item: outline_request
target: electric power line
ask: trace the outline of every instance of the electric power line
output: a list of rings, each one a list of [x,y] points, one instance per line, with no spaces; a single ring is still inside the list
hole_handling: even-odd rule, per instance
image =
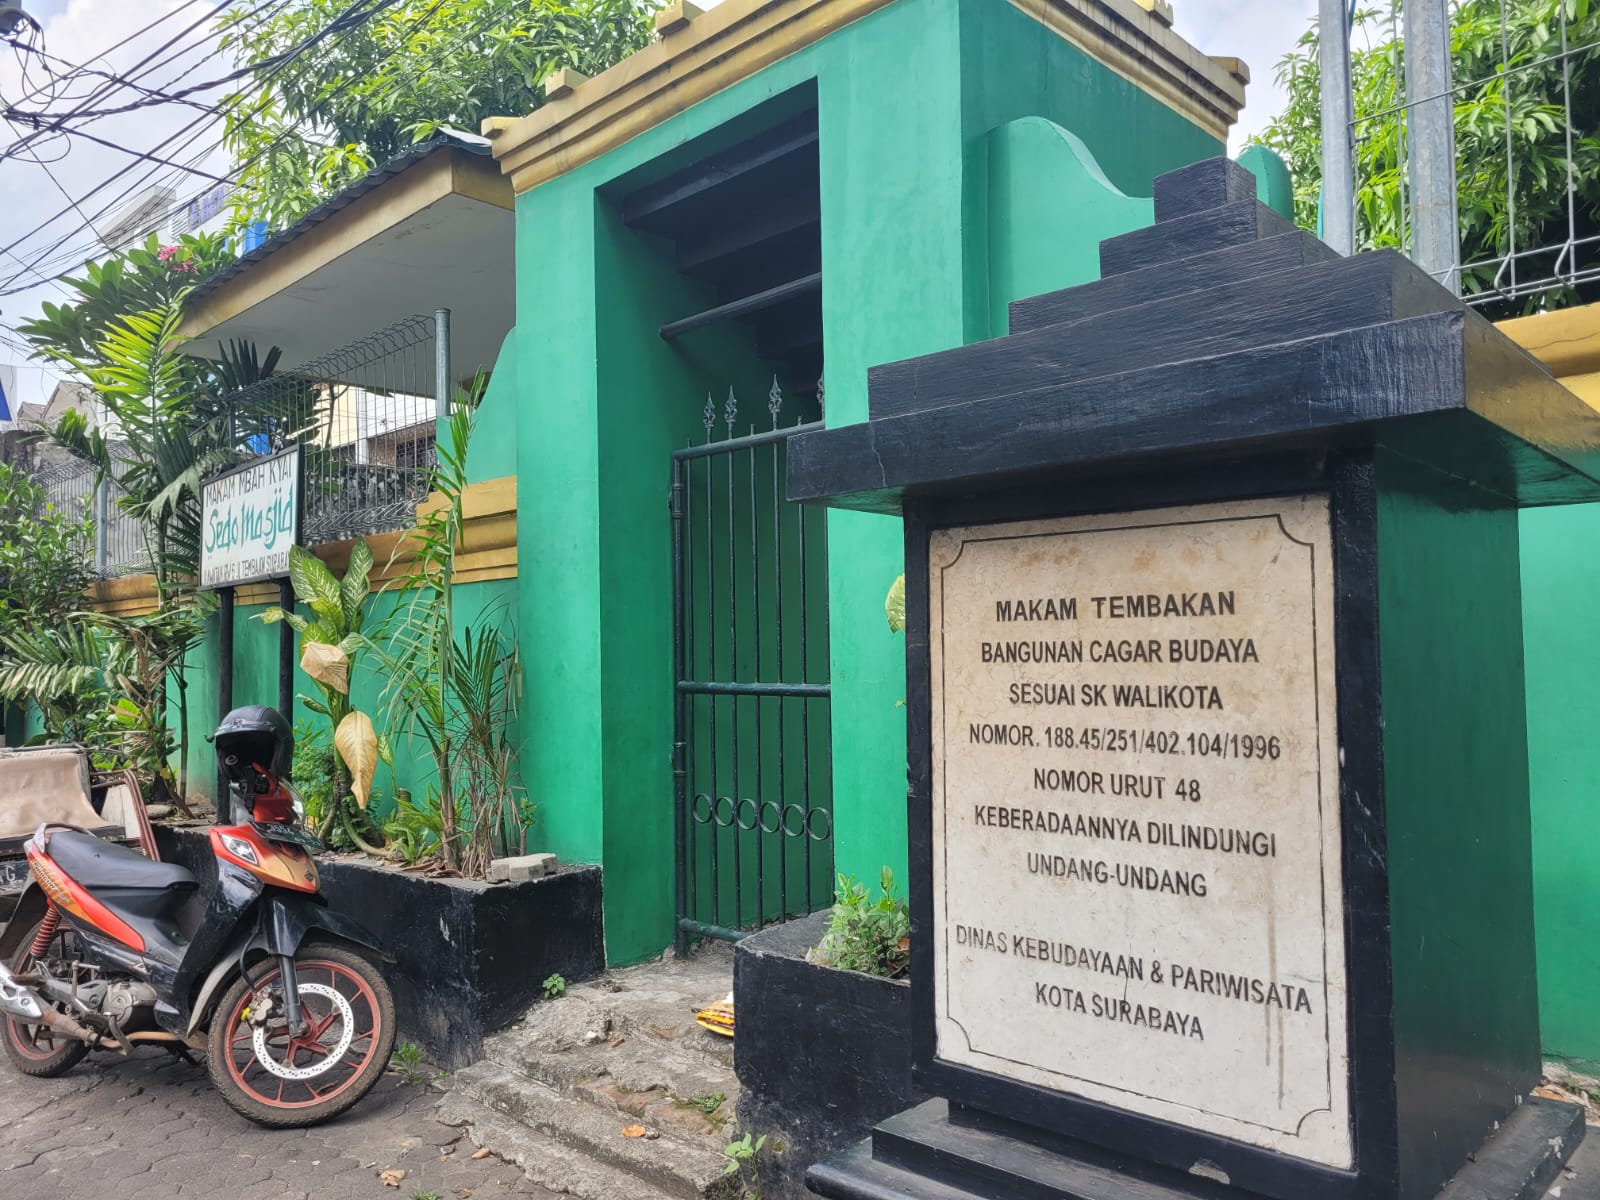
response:
[[[272,151],[295,131],[285,130],[243,163],[238,165],[227,182],[236,182],[242,173]],[[403,36],[409,36],[422,26],[443,5],[443,0],[436,1],[408,27]],[[35,285],[15,286],[18,275],[11,275],[0,287],[0,297],[12,295],[31,289]],[[358,77],[352,75],[346,78],[327,95],[324,100],[331,100],[354,83]],[[384,8],[390,7],[397,0],[377,0],[363,18],[363,23]],[[160,149],[199,124],[205,118],[199,118],[159,144],[155,149]],[[91,195],[109,185],[134,168],[130,165],[103,182],[84,197]],[[47,257],[82,230],[75,230],[59,239],[42,253]],[[257,92],[264,92],[270,80],[272,73],[287,65],[287,60],[274,67]],[[18,240],[23,240],[47,226],[55,219],[64,214],[59,213]],[[456,40],[456,45],[464,42],[468,37],[482,31],[475,27]],[[95,258],[92,254],[88,259],[78,263],[76,267],[82,267]],[[14,242],[9,246],[0,248],[3,252],[12,250],[18,243]],[[125,190],[122,195],[126,195],[139,185],[135,184],[132,188]],[[342,33],[346,33],[359,26],[351,25]],[[231,107],[235,107],[245,98],[241,96]],[[211,147],[212,151],[221,145],[220,140]],[[198,161],[206,155],[202,154],[193,161]],[[36,260],[34,265],[38,265],[43,260]]]
[[[159,55],[198,27],[209,22],[229,4],[232,0],[221,0],[211,10],[128,69],[130,75],[144,67]],[[62,120],[68,119],[103,95],[108,95],[122,83],[120,79],[99,86],[80,102],[77,108],[62,116]],[[141,30],[118,43],[117,48],[149,32],[181,10],[180,8],[148,24]],[[4,161],[18,147],[14,146],[0,152],[0,161]],[[30,144],[41,136],[36,133],[25,136],[22,142]]]
[[[344,18],[356,12],[362,12],[366,20],[398,0],[355,0],[335,21],[342,24],[340,35],[346,35],[357,26],[342,22]],[[50,217],[0,249],[5,252],[13,251],[26,240],[47,228],[57,220],[71,212],[74,206],[69,205],[66,209],[59,210]],[[219,117],[243,103],[253,95],[265,92],[272,76],[294,60],[291,56],[286,57],[272,68],[254,93],[243,93],[218,113]],[[204,114],[157,144],[150,153],[162,149],[189,133],[202,123],[211,118],[211,114]],[[100,192],[137,168],[137,164],[129,164],[89,190],[79,200],[85,200]],[[41,252],[41,257],[35,260],[36,265],[82,231],[82,227],[68,232]],[[111,202],[112,206],[135,190],[155,172],[150,172]],[[0,295],[9,295],[21,290],[12,286],[19,276],[13,275],[5,281],[4,287],[10,290],[0,290]],[[413,26],[413,30],[417,27],[440,6],[438,1]],[[263,154],[269,151],[283,138],[284,134],[262,150]],[[331,25],[313,37],[317,42]],[[335,94],[354,80],[350,79],[335,90]],[[262,155],[258,153],[250,162],[256,161]],[[302,48],[311,43],[312,39],[307,39]],[[363,8],[363,2],[370,3],[370,7]],[[202,155],[191,161],[198,161],[206,155]]]

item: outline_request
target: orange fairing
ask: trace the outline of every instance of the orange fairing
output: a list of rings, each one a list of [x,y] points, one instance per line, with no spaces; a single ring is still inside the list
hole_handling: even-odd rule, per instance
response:
[[[121,943],[141,952],[147,948],[143,938],[122,920],[68,877],[48,855],[33,845],[28,845],[27,856],[32,872],[51,901],[56,907]]]
[[[210,840],[215,854],[221,859],[249,872],[269,884],[297,891],[316,893],[319,885],[317,868],[309,855],[299,847],[269,841],[261,836],[250,825],[225,826],[210,829]]]

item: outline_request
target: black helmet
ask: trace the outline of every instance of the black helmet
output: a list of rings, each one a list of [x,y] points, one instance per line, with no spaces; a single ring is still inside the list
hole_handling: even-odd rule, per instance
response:
[[[233,709],[223,719],[213,736],[219,766],[228,778],[237,782],[252,780],[252,767],[257,767],[281,779],[288,779],[294,751],[294,737],[289,721],[273,707],[250,705]]]

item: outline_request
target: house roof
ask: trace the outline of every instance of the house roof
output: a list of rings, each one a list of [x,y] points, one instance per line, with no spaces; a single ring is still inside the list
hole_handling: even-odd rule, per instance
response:
[[[307,213],[297,222],[273,234],[249,252],[234,259],[210,276],[195,288],[191,298],[198,300],[257,263],[263,262],[359,199],[400,175],[441,148],[451,147],[487,158],[491,153],[489,141],[484,138],[468,138],[458,134],[443,133],[435,137],[407,148]]]
[[[490,158],[482,138],[448,134],[410,148],[204,281],[191,297],[182,330],[195,354],[214,353],[218,342],[236,338],[281,348],[284,363],[304,363],[408,318],[446,308],[452,310],[455,359],[465,374],[493,364],[514,312],[513,192]]]

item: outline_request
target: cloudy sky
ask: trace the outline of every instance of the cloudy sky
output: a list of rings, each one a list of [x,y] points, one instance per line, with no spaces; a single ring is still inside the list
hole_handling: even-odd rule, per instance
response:
[[[58,182],[81,205],[0,257],[0,282],[34,264],[47,277],[95,253],[97,245],[89,224],[101,224],[146,185],[167,184],[184,199],[211,186],[204,177],[146,163],[92,197],[86,194],[113,173],[135,161],[127,155],[83,140],[54,137],[33,147]],[[44,25],[44,50],[71,64],[93,64],[107,71],[127,71],[191,23],[216,8],[220,0],[23,0],[24,7]],[[1176,30],[1206,53],[1243,58],[1253,70],[1247,108],[1233,139],[1234,149],[1276,113],[1282,99],[1273,80],[1273,66],[1290,49],[1316,9],[1316,0],[1173,0]],[[0,248],[70,205],[40,163],[23,152],[0,157]],[[39,109],[55,94],[57,113],[88,89],[81,80],[66,93],[54,89],[38,58],[0,46],[0,108]],[[170,104],[97,121],[88,131],[113,143],[147,150],[202,114],[193,109]],[[181,86],[225,73],[231,65],[216,58],[197,30],[160,55],[177,55],[144,82],[155,88]],[[10,287],[33,284],[17,294],[0,296],[0,363],[21,361],[13,344],[15,323],[37,312],[42,300],[60,298],[61,292],[28,273]],[[158,153],[225,176],[222,155],[207,150],[218,134],[202,125],[203,141],[193,142],[185,135]],[[20,400],[43,400],[50,382],[41,370],[20,367]],[[165,13],[175,14],[152,33],[108,53],[110,47]],[[27,128],[0,121],[0,146],[11,145]],[[125,103],[131,96],[124,90],[111,103]],[[136,184],[134,193],[117,202],[120,193]]]

